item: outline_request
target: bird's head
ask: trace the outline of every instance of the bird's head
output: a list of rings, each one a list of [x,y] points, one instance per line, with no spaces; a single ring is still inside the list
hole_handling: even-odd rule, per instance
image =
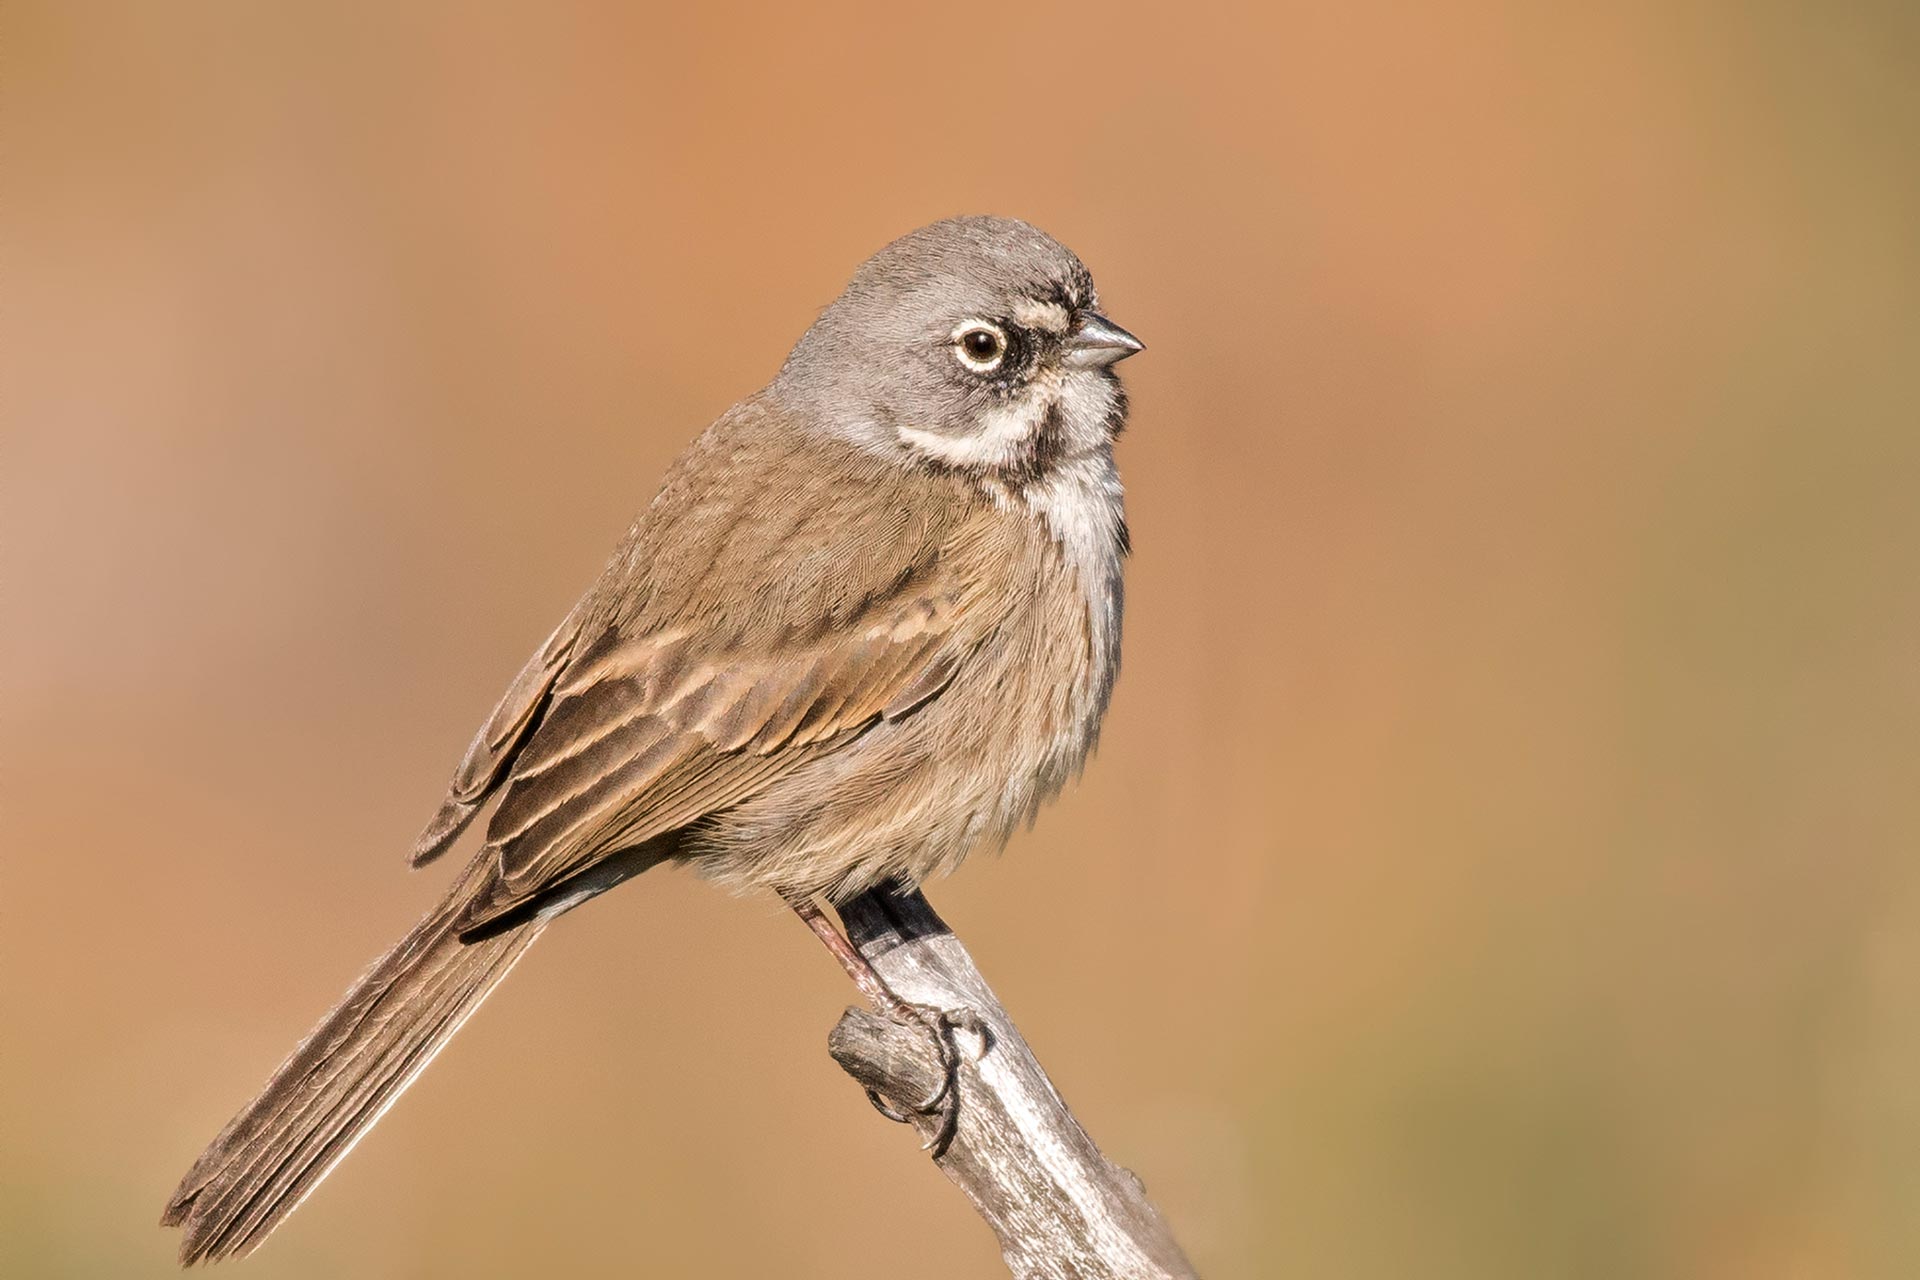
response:
[[[774,388],[813,407],[817,421],[869,448],[916,462],[1007,480],[1031,478],[1055,461],[1109,448],[1125,419],[1125,398],[1113,366],[1144,345],[1100,314],[1091,275],[1073,252],[1026,222],[994,217],[958,217],[933,224],[898,239],[869,259],[795,347]]]

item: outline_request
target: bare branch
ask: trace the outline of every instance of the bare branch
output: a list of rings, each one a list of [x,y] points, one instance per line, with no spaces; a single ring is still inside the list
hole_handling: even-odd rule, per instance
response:
[[[894,990],[909,1001],[976,1013],[986,1029],[983,1037],[956,1031],[963,1058],[957,1131],[937,1166],[963,1191],[998,1237],[1006,1265],[1019,1280],[1172,1280],[1196,1275],[1137,1177],[1106,1159],[1070,1112],[961,943],[918,891],[903,894],[882,887],[840,909],[851,942]],[[941,1079],[926,1035],[870,1011],[849,1008],[828,1039],[833,1058],[861,1085],[891,1099],[924,1097]],[[932,1116],[915,1119],[924,1139],[932,1139],[940,1121]]]

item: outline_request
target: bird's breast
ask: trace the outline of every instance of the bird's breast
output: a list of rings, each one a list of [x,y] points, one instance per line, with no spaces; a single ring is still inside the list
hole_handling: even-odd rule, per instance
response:
[[[1008,684],[1025,692],[1008,707],[1008,789],[1020,799],[1004,817],[1011,822],[1025,821],[1081,767],[1094,746],[1118,670],[1123,596],[1122,567],[1126,539],[1120,482],[1110,456],[1104,452],[1063,461],[1020,492],[1016,500],[1037,544],[1035,580],[1027,584],[1028,604],[1004,650],[1009,660],[1025,664],[1025,670],[1002,673]]]
[[[1098,710],[1102,710],[1117,670],[1123,600],[1122,562],[1128,545],[1121,482],[1110,453],[1103,451],[1061,462],[1044,477],[1021,492],[1022,499],[1050,537],[1063,572],[1068,607],[1083,612],[1089,661],[1085,676],[1098,691]]]

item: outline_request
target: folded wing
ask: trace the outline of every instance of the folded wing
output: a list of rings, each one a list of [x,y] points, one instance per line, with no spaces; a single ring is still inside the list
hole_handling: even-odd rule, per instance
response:
[[[498,876],[474,899],[463,927],[470,931],[550,893],[607,855],[672,831],[750,796],[773,780],[841,745],[883,718],[905,715],[939,693],[965,655],[966,640],[956,632],[957,599],[951,592],[911,592],[883,601],[835,632],[761,652],[703,651],[696,636],[668,632],[631,639],[609,634],[585,649],[547,689],[545,712],[514,758],[488,829],[488,846],[497,856]]]

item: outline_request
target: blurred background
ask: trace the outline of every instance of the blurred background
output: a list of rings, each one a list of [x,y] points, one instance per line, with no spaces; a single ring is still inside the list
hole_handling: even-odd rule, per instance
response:
[[[769,374],[862,258],[912,226],[965,210],[1025,216],[1074,246],[1150,353],[1125,367],[1136,410],[1121,452],[1134,531],[1125,671],[1094,767],[1010,852],[931,888],[1094,1136],[1144,1179],[1207,1276],[1845,1278],[1920,1275],[1920,87],[1920,12],[1909,4],[989,5],[899,8],[15,3],[4,11],[4,567],[0,1271],[12,1276],[169,1276],[176,1237],[154,1223],[176,1176],[354,976],[440,892],[443,868],[409,876],[402,861],[479,718],[581,588],[685,441]],[[797,922],[669,871],[571,916],[244,1276],[791,1276],[1000,1274],[991,1236],[901,1131],[877,1118],[822,1048],[850,988]]]

